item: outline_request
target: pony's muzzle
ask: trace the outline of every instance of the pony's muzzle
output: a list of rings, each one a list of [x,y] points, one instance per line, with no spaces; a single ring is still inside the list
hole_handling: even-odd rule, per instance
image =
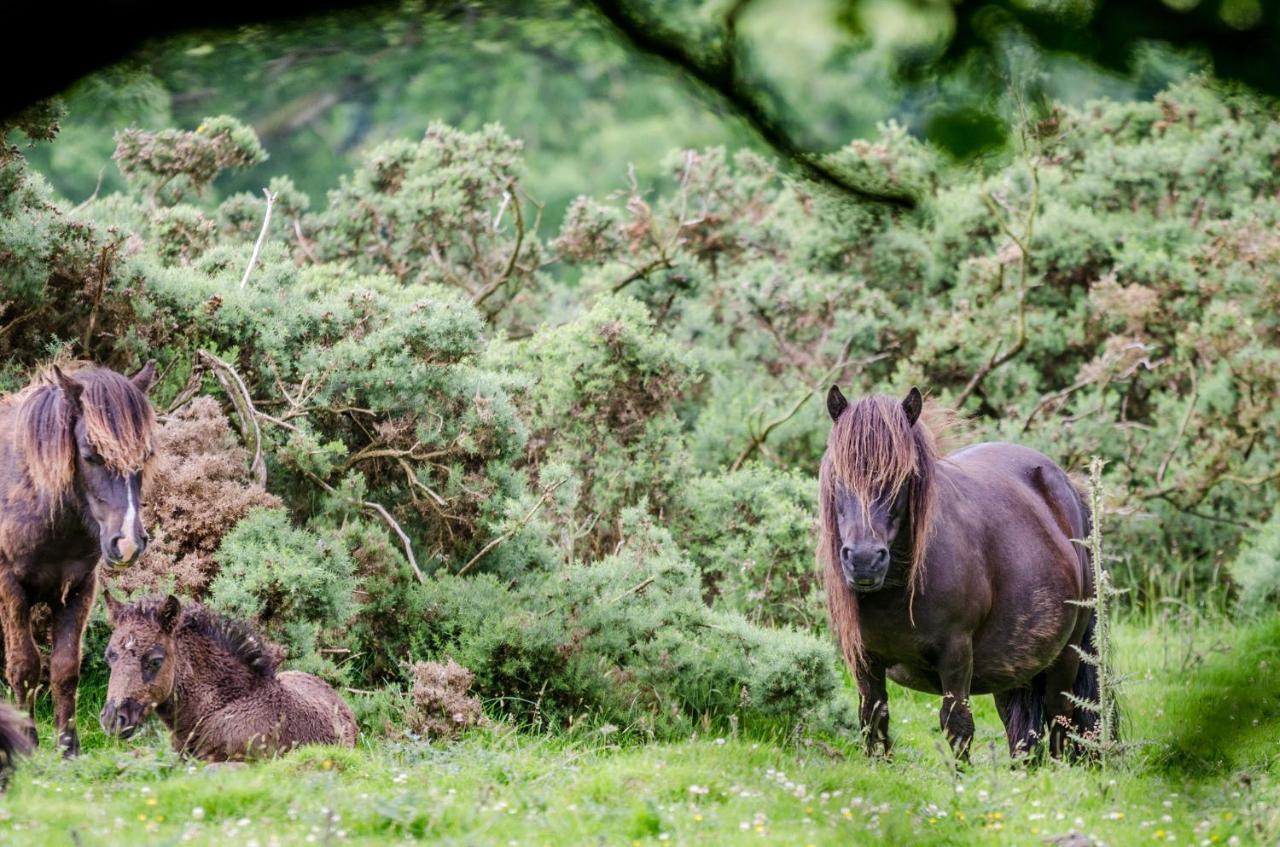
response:
[[[115,567],[127,567],[141,557],[147,546],[149,538],[145,531],[136,537],[119,533],[111,537],[107,545],[106,556],[108,563]]]
[[[122,738],[127,739],[135,732],[143,717],[143,705],[132,698],[126,698],[118,704],[112,700],[108,700],[100,713],[99,719],[100,725],[105,733]]]
[[[870,591],[879,589],[882,585],[889,566],[889,552],[886,546],[876,541],[852,545],[842,545],[840,553],[842,570],[849,587],[856,591]]]

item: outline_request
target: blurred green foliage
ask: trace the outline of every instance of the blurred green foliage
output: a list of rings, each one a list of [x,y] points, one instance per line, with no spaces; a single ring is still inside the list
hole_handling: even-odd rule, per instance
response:
[[[1222,583],[1224,567],[1275,507],[1280,441],[1279,129],[1271,102],[1198,78],[1144,101],[1033,105],[1017,91],[1002,106],[1018,118],[1003,147],[965,165],[891,119],[826,160],[862,184],[912,192],[916,210],[862,203],[788,174],[759,152],[716,146],[664,152],[649,179],[618,165],[614,192],[579,178],[565,216],[540,227],[526,152],[508,129],[431,124],[419,138],[360,147],[355,165],[321,201],[281,174],[264,247],[250,266],[266,200],[250,192],[179,196],[166,187],[210,183],[258,157],[256,133],[231,117],[204,122],[228,132],[211,157],[199,130],[141,129],[118,136],[116,161],[144,177],[72,207],[27,160],[16,131],[0,152],[0,379],[11,387],[48,354],[65,353],[125,368],[154,355],[164,374],[154,396],[162,407],[205,392],[220,398],[285,509],[253,512],[222,539],[211,601],[259,623],[307,666],[360,685],[403,684],[407,661],[453,657],[475,670],[479,689],[501,709],[530,722],[599,721],[658,736],[737,718],[843,726],[833,650],[823,641],[810,538],[816,468],[830,424],[817,396],[834,382],[851,394],[919,385],[968,416],[968,438],[1007,438],[1042,449],[1073,471],[1097,454],[1108,460],[1105,525],[1120,581],[1138,606]],[[51,137],[57,115],[45,109],[16,127],[32,140]],[[1269,568],[1238,568],[1250,596],[1266,596]]]

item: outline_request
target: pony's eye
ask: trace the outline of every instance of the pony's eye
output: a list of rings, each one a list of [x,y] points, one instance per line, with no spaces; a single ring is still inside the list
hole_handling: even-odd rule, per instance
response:
[[[95,453],[84,456],[84,460],[88,463],[93,465],[100,466],[104,464],[102,456],[96,453]]]
[[[115,662],[117,658],[117,655],[114,650],[106,650],[105,658],[108,664],[111,664]]]
[[[161,667],[163,663],[163,657],[149,657],[145,662],[144,666],[146,671],[153,673],[158,671]]]

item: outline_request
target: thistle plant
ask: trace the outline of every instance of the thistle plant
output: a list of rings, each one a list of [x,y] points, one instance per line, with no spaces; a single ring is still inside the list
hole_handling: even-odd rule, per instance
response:
[[[1076,603],[1081,606],[1092,609],[1095,617],[1092,645],[1074,647],[1083,661],[1097,669],[1097,690],[1095,699],[1067,694],[1073,704],[1098,716],[1096,727],[1091,732],[1070,735],[1071,739],[1083,749],[1094,755],[1105,770],[1109,758],[1123,750],[1119,739],[1117,691],[1123,680],[1113,672],[1111,654],[1111,600],[1124,592],[1113,586],[1109,573],[1103,566],[1102,531],[1102,459],[1096,455],[1091,459],[1089,475],[1090,510],[1092,517],[1089,536],[1087,540],[1095,589],[1093,598]]]

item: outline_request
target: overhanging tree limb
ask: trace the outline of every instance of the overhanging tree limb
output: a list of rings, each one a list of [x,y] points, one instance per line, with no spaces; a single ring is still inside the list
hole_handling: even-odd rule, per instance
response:
[[[589,4],[604,18],[636,49],[661,60],[683,71],[704,88],[716,94],[750,125],[760,137],[782,157],[794,163],[810,178],[837,191],[862,201],[909,209],[916,205],[915,198],[907,193],[881,191],[857,184],[825,163],[819,154],[805,149],[766,107],[757,93],[739,78],[737,61],[736,22],[747,3],[736,2],[727,18],[720,48],[701,54],[689,46],[683,37],[653,17],[642,16],[625,0],[590,0]]]

